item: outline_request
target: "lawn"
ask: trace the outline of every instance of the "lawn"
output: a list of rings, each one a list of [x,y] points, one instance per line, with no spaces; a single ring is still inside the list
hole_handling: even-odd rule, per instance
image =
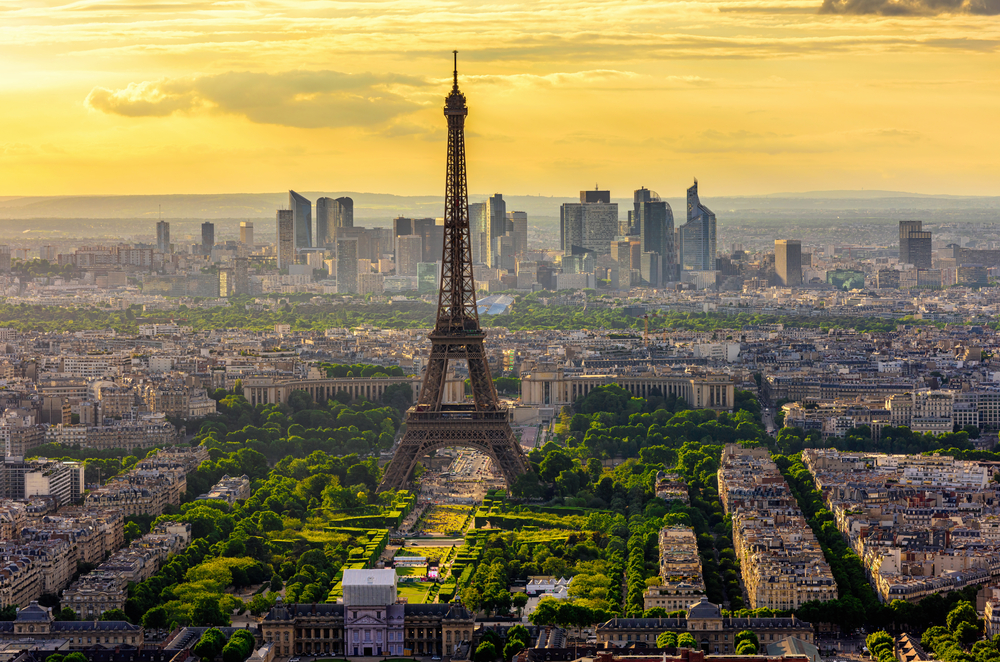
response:
[[[416,546],[402,548],[396,552],[396,557],[405,556],[422,556],[427,557],[428,561],[436,561],[443,562],[451,552],[451,547],[424,547]]]
[[[472,510],[472,506],[458,505],[433,505],[422,515],[420,525],[422,531],[444,533],[459,531],[463,528]]]
[[[408,568],[395,568],[397,576],[420,577],[426,577],[426,568],[418,567],[410,567]]]
[[[432,583],[406,583],[398,585],[398,593],[399,597],[406,597],[409,604],[423,604],[426,600]]]

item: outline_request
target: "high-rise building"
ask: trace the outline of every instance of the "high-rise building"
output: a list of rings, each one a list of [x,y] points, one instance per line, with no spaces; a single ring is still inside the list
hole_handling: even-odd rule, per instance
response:
[[[335,199],[335,226],[338,228],[353,227],[354,219],[354,206],[353,199],[344,195],[343,197]]]
[[[643,188],[635,191],[635,199],[640,201],[634,203],[635,207],[634,211],[635,225],[633,229],[639,234],[641,253],[652,252],[660,256],[658,261],[661,272],[657,281],[661,284],[679,280],[680,276],[677,266],[674,242],[674,222],[672,210],[667,202],[661,200],[657,194]]]
[[[218,269],[219,287],[219,297],[226,298],[235,293],[235,278],[234,269],[231,267],[222,267]]]
[[[494,238],[494,249],[496,268],[511,271],[516,270],[516,262],[515,239],[513,234],[507,234]]]
[[[470,236],[473,264],[485,264],[488,252],[487,247],[488,240],[486,203],[470,203],[468,207],[469,213]]]
[[[526,255],[527,251],[527,213],[522,211],[513,211],[508,213],[509,220],[513,227],[513,232],[515,251],[516,257],[520,258]]]
[[[660,264],[660,254],[653,252],[642,252],[640,259],[640,278],[642,283],[647,286],[656,288],[664,285],[660,279],[662,276],[662,268]]]
[[[506,204],[499,192],[487,199],[486,206],[486,222],[488,235],[487,242],[487,255],[485,263],[494,268],[500,268],[500,259],[496,239],[506,234],[507,222]]]
[[[312,237],[312,202],[294,191],[289,190],[289,206],[292,212],[293,218],[295,248],[309,248],[313,246]]]
[[[277,265],[279,269],[286,269],[290,266],[295,263],[294,225],[293,210],[277,210],[277,235],[276,239]]]
[[[610,257],[615,263],[612,268],[611,281],[611,286],[618,290],[629,290],[631,287],[631,274],[632,270],[631,257],[631,241],[626,237],[620,237],[610,243]]]
[[[418,264],[423,263],[423,240],[421,236],[417,235],[405,235],[396,238],[396,252],[395,256],[396,270],[396,274],[402,276],[418,276]]]
[[[899,263],[904,264],[911,264],[919,268],[930,269],[932,264],[931,253],[931,232],[922,230],[922,221],[899,221],[900,248]]]
[[[640,187],[640,189],[634,191],[634,195],[633,210],[628,213],[627,235],[638,235],[640,232],[640,207],[641,203],[652,201],[654,193],[644,187]],[[659,200],[658,195],[655,199]]]
[[[341,228],[353,228],[353,200],[349,197],[342,197],[335,199],[320,197],[316,203],[316,246],[333,248],[337,237],[337,231]]]
[[[780,284],[786,286],[798,286],[802,284],[801,245],[800,240],[786,240],[780,239],[775,241],[775,271]]]
[[[208,222],[204,222],[201,227],[202,242],[201,247],[202,256],[203,255],[209,256],[215,244],[214,223]]]
[[[610,191],[593,190],[580,192],[580,203],[566,203],[560,206],[560,247],[565,255],[571,255],[575,252],[591,252],[597,254],[608,254],[610,250],[610,243],[618,234],[618,204],[610,202]]]
[[[254,229],[253,222],[249,221],[244,221],[240,223],[240,243],[244,244],[248,249],[252,251],[254,244]]]
[[[337,293],[350,293],[357,292],[358,238],[338,238],[336,242],[337,258]]]
[[[443,242],[443,225],[437,225],[437,219],[431,218],[413,219],[413,234],[421,237],[423,241],[423,253],[421,261],[426,262],[436,262],[442,260]]]
[[[380,294],[384,293],[384,275],[380,273],[359,273],[357,276],[357,293],[361,296]]]
[[[705,206],[701,204],[698,193],[698,183],[695,179],[693,186],[687,190],[687,222],[679,228],[679,267],[685,270],[708,271],[715,269],[716,240],[716,215]]]
[[[162,220],[157,222],[156,227],[156,241],[157,251],[161,253],[166,254],[170,252],[170,223]]]
[[[251,294],[250,288],[249,261],[246,257],[238,257],[234,259],[233,273],[234,277],[234,286],[233,293],[236,295],[247,295]]]

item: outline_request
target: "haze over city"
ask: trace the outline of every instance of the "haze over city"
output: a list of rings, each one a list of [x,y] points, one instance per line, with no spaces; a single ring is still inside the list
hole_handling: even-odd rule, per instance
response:
[[[919,193],[996,195],[1000,152],[996,0],[693,0],[686,2],[590,0],[578,2],[209,2],[190,0],[162,3],[115,0],[11,0],[0,6],[0,59],[5,73],[0,85],[0,195],[268,192],[289,188],[429,195],[440,194],[441,99],[448,87],[451,49],[462,52],[463,89],[475,103],[468,121],[472,190],[568,196],[587,185],[627,192],[639,186],[680,191],[699,175],[717,195],[748,195],[790,191],[878,189]]]

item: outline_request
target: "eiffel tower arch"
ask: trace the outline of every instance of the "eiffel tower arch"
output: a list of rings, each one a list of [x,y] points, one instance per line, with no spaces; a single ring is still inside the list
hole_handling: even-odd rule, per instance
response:
[[[498,399],[484,350],[485,334],[480,326],[475,292],[470,235],[464,137],[464,124],[468,111],[465,98],[458,86],[456,50],[453,88],[446,99],[444,110],[448,125],[448,142],[444,224],[443,262],[436,323],[429,336],[432,346],[418,402],[406,413],[406,432],[383,475],[378,491],[403,489],[409,484],[414,467],[421,457],[436,449],[449,446],[467,446],[486,453],[501,472],[509,485],[529,470],[529,464],[510,426],[508,409]],[[472,391],[472,403],[451,404],[443,402],[449,362],[458,360],[467,361]]]

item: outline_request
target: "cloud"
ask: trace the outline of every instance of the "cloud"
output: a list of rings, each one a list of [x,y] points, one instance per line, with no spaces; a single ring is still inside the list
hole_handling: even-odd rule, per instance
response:
[[[377,125],[417,110],[423,106],[405,96],[407,91],[432,85],[427,81],[416,77],[393,74],[351,74],[332,71],[293,71],[277,74],[230,72],[215,75],[133,83],[122,89],[114,90],[96,86],[88,95],[84,103],[93,110],[130,117],[161,117],[180,112],[218,112],[244,116],[252,122],[306,128],[335,127],[367,127]]]
[[[849,14],[871,14],[889,16],[955,14],[1000,15],[1000,0],[824,0],[820,9],[820,13]]]

